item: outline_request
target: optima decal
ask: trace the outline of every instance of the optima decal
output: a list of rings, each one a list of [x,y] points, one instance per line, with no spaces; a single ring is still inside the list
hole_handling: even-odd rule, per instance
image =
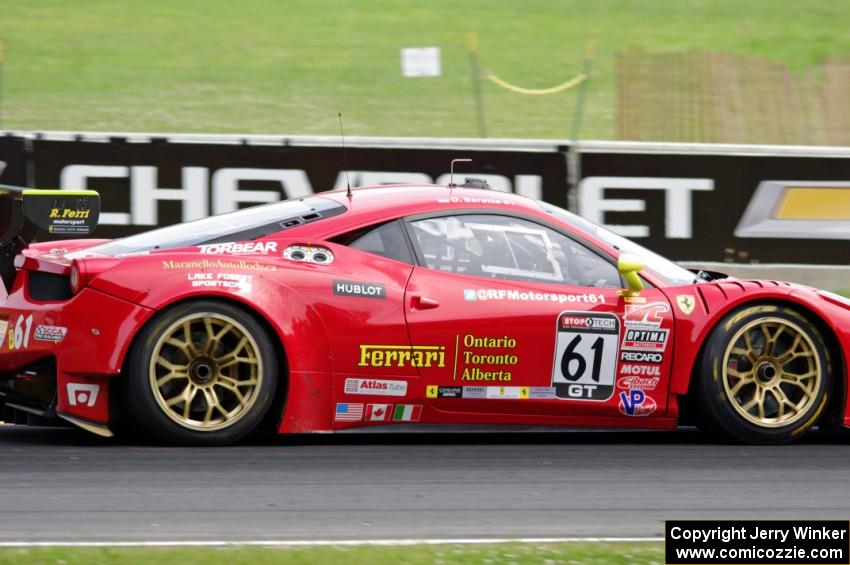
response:
[[[662,352],[666,349],[667,339],[669,333],[668,329],[647,330],[627,328],[623,338],[622,350],[637,351]]]
[[[407,381],[386,380],[351,378],[346,378],[344,386],[344,393],[349,394],[392,396],[405,396],[407,392]]]
[[[369,298],[386,299],[386,294],[385,285],[376,283],[366,283],[344,280],[333,280],[333,291],[335,295]]]
[[[360,355],[358,366],[363,367],[405,367],[428,368],[434,367],[441,368],[445,367],[445,346],[415,346],[393,345],[360,345]]]

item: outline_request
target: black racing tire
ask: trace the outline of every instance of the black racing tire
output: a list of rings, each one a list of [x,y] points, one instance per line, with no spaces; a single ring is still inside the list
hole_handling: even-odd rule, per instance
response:
[[[155,315],[136,337],[126,360],[121,388],[123,405],[133,429],[152,439],[180,445],[228,445],[236,442],[256,428],[269,410],[277,387],[279,366],[275,347],[267,332],[251,314],[236,306],[217,300],[199,300],[176,305]]]
[[[699,427],[714,437],[752,444],[783,444],[797,440],[815,425],[826,410],[833,387],[833,370],[826,344],[820,331],[806,316],[791,307],[769,304],[745,306],[728,314],[714,327],[707,340],[699,362],[694,402],[699,407]]]

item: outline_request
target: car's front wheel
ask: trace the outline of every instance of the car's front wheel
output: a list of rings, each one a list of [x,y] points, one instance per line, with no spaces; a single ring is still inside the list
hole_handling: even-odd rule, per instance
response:
[[[205,300],[182,304],[162,312],[147,324],[135,341],[127,360],[123,386],[124,405],[135,427],[148,435],[171,443],[205,445],[220,445],[235,442],[256,428],[271,406],[277,383],[278,365],[273,345],[267,333],[254,317],[239,308],[224,302]]]
[[[711,431],[749,443],[785,443],[795,440],[812,427],[824,412],[832,386],[832,372],[824,339],[818,329],[795,309],[774,305],[757,305],[743,308],[731,313],[718,323],[707,340],[701,361],[696,400],[700,407],[703,426]]]

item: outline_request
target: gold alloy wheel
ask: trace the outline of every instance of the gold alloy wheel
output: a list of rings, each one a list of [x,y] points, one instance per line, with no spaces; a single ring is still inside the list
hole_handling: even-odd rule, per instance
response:
[[[767,317],[750,322],[736,332],[727,346],[723,359],[723,386],[728,399],[735,410],[749,422],[761,427],[775,428],[793,424],[805,416],[816,400],[823,376],[819,355],[811,338],[795,323],[779,317]]]
[[[245,416],[256,402],[263,379],[263,367],[257,343],[246,328],[231,317],[218,313],[202,312],[188,315],[171,324],[162,334],[154,347],[149,368],[150,384],[158,405],[169,418],[183,427],[199,431],[210,432],[231,426]]]

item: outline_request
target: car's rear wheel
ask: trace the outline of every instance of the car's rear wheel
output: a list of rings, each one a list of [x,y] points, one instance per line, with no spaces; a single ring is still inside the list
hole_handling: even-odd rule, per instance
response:
[[[256,427],[269,409],[276,386],[278,366],[273,345],[267,333],[254,317],[239,308],[223,302],[205,300],[182,304],[158,314],[142,331],[135,342],[128,358],[123,389],[125,405],[135,427],[156,438],[173,443],[207,445],[221,445],[237,441]]]
[[[702,358],[697,391],[703,426],[712,432],[749,443],[785,443],[795,440],[812,427],[824,412],[832,386],[832,372],[824,339],[816,327],[800,313],[790,308],[772,305],[749,306],[731,313],[718,323],[708,338]]]

